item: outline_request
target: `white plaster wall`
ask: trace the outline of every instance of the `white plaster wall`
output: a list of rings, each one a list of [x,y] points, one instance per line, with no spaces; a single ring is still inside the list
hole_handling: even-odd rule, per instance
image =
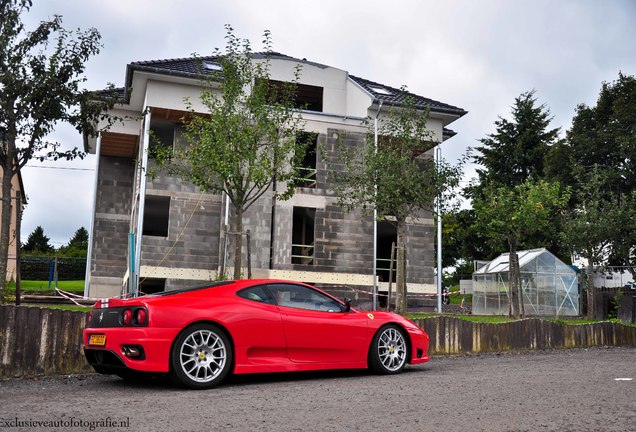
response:
[[[200,101],[201,88],[197,85],[190,85],[178,83],[164,82],[153,80],[148,80],[146,87],[146,105],[152,107],[159,107],[163,108],[183,111],[187,110],[185,99],[188,98],[194,110],[200,112],[207,112],[208,110]]]
[[[136,135],[141,133],[142,118],[141,111],[132,110],[127,106],[120,106],[109,111],[110,115],[117,117],[123,121],[116,121],[107,131],[112,132]],[[100,122],[100,127],[106,126],[106,122]]]
[[[443,142],[443,124],[442,120],[434,118],[429,117],[427,124],[427,128],[433,132],[433,137],[434,141],[439,142]]]
[[[360,117],[365,117],[369,114],[368,109],[372,103],[372,97],[358,85],[351,80],[347,80],[346,105],[346,111],[348,115]]]
[[[427,123],[427,127],[432,133],[432,138],[434,141],[441,142],[443,139],[443,129],[444,123],[442,119],[433,116],[429,116]],[[390,107],[386,106],[383,106],[380,112],[379,119],[380,124],[384,118],[385,120],[388,116]],[[368,116],[372,118],[376,117],[376,110],[368,110]]]
[[[302,84],[324,87],[323,98],[323,112],[337,114],[346,114],[347,72],[342,70],[331,67],[323,67],[307,63],[302,63],[299,82]],[[271,79],[282,81],[291,81],[294,77],[294,69],[299,62],[283,59],[270,59]]]

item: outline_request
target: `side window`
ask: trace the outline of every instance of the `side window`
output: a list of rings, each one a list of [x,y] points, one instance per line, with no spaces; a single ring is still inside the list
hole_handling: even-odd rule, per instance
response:
[[[279,306],[318,311],[331,312],[340,312],[344,311],[343,306],[335,300],[315,290],[304,286],[289,284],[273,284],[268,286],[274,295]]]
[[[238,291],[237,295],[242,298],[262,303],[272,304],[276,304],[268,289],[263,286],[255,286]]]

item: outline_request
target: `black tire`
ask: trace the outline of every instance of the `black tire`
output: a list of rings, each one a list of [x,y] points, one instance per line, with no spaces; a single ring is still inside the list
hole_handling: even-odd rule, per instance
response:
[[[387,375],[401,373],[408,361],[410,349],[408,340],[402,328],[394,324],[389,324],[380,328],[373,338],[368,355],[368,363],[370,370],[378,374]]]
[[[176,384],[192,389],[207,389],[215,387],[224,379],[231,369],[233,361],[233,350],[229,339],[225,332],[217,326],[205,323],[200,323],[184,329],[176,338],[171,351],[171,377]]]

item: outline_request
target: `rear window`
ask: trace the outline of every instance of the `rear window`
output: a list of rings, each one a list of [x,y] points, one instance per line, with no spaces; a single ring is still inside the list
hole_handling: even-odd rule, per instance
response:
[[[263,285],[257,286],[246,288],[237,292],[237,294],[239,297],[257,302],[271,304],[276,304],[275,300],[268,289]]]
[[[221,281],[215,282],[202,286],[198,286],[189,288],[159,292],[151,295],[156,296],[165,296],[184,293],[211,288],[222,286],[234,283],[234,281]]]

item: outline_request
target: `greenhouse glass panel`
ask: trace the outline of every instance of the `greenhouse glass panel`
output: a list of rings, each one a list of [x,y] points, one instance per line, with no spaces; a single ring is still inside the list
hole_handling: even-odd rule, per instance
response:
[[[521,285],[525,314],[531,316],[574,316],[579,315],[579,289],[576,271],[545,249],[536,249],[518,252],[521,272]],[[473,297],[473,314],[496,315],[507,315],[509,310],[509,254],[502,254],[494,260],[478,269],[473,275],[474,292]]]

